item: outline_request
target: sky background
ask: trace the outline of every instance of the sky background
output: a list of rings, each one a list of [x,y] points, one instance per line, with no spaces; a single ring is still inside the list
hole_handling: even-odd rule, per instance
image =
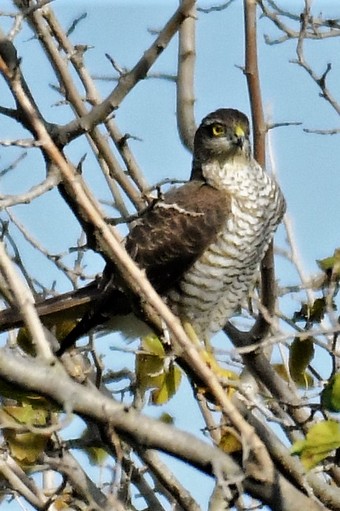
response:
[[[339,244],[340,198],[340,152],[339,135],[325,136],[304,133],[302,128],[327,129],[340,127],[338,116],[319,94],[319,89],[301,68],[291,62],[295,57],[296,40],[268,47],[264,41],[264,33],[276,38],[278,32],[268,20],[262,19],[258,22],[259,36],[259,61],[263,100],[266,116],[274,122],[302,122],[301,126],[281,127],[270,132],[270,140],[278,177],[287,200],[288,210],[306,273],[312,275],[318,271],[315,260],[330,256]],[[121,66],[131,68],[154,39],[147,29],[160,29],[177,7],[177,0],[147,1],[93,1],[75,0],[71,2],[55,0],[52,5],[63,26],[68,28],[76,17],[87,11],[87,16],[70,36],[73,44],[88,44],[94,47],[86,53],[86,65],[93,75],[112,75],[112,69],[104,53],[109,53]],[[130,146],[150,185],[168,177],[187,179],[190,173],[191,155],[180,145],[176,125],[176,100],[174,83],[158,79],[148,79],[138,84],[123,102],[116,113],[116,120],[121,131],[129,133],[139,139],[131,141]],[[197,124],[209,112],[221,107],[237,108],[249,115],[250,111],[245,77],[240,69],[244,64],[244,47],[242,1],[236,0],[227,10],[208,14],[199,13],[197,25],[197,58],[195,78],[195,113]],[[43,244],[56,253],[65,251],[79,234],[79,228],[55,190],[28,206],[14,207],[14,214]],[[73,117],[67,106],[55,107],[60,98],[48,85],[55,80],[44,55],[27,26],[14,40],[22,61],[22,71],[47,121],[65,123]],[[340,101],[340,38],[306,42],[306,58],[316,72],[322,74],[330,61],[333,65],[327,83],[334,96]],[[0,184],[0,193],[20,193],[44,178],[44,167],[38,151],[30,151],[29,155],[16,171],[5,175]],[[85,153],[84,175],[89,184],[102,200],[109,198],[88,147],[81,140],[73,142],[66,152],[75,165]],[[69,284],[17,234],[19,246],[25,247],[25,263],[40,279],[42,270],[46,268],[46,285],[58,278],[58,290],[68,290]],[[205,510],[212,483],[196,474],[194,485],[190,479],[193,474],[178,464],[177,473]],[[176,73],[177,39],[174,39],[152,69],[151,73]],[[277,278],[284,284],[296,284],[296,272],[287,262],[277,256]],[[0,117],[0,136],[1,140],[28,136],[19,126]],[[339,1],[313,1],[313,14],[327,13],[327,17],[340,17]],[[196,409],[176,417],[176,426],[190,430],[194,423],[202,423]],[[0,171],[22,152],[17,148],[5,149],[0,147]],[[172,414],[185,405],[189,389],[184,386],[181,395],[175,397],[166,408]],[[5,84],[0,80],[0,105],[13,106]],[[299,13],[304,5],[301,0],[277,2],[293,12]],[[90,255],[88,273],[94,274],[102,269],[101,259]],[[110,368],[121,367],[122,359],[107,349],[106,357],[110,357]],[[113,82],[98,81],[97,85],[104,98],[112,89]],[[2,13],[12,11],[11,1],[1,0],[0,7]],[[1,17],[0,24],[5,33],[11,26],[11,18]],[[282,227],[277,236],[277,245],[285,248],[285,235]],[[298,308],[298,300],[285,305],[287,313]],[[217,2],[201,1],[201,7]],[[157,416],[161,411],[153,409],[148,412]],[[9,509],[19,509],[14,501]]]

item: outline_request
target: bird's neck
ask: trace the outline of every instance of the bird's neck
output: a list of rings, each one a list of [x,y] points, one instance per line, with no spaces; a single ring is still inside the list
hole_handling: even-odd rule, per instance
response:
[[[202,180],[216,188],[228,188],[234,184],[237,186],[237,182],[241,179],[247,180],[252,178],[252,174],[258,172],[258,165],[252,157],[251,155],[248,156],[244,154],[236,154],[227,158],[221,156],[221,158],[216,157],[212,158],[194,158],[192,166],[191,180]]]

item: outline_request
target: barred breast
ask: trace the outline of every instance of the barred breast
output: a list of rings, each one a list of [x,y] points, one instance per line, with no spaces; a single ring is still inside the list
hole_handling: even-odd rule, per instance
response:
[[[284,199],[276,183],[256,164],[256,175],[248,169],[242,169],[233,176],[233,183],[224,183],[231,195],[231,211],[217,238],[185,274],[179,284],[179,289],[172,289],[168,296],[171,307],[181,318],[186,317],[191,323],[201,340],[208,339],[215,333],[222,329],[228,319],[233,315],[249,292],[257,274],[258,269],[284,211]],[[233,184],[237,192],[233,192]],[[242,186],[239,185],[242,178]]]

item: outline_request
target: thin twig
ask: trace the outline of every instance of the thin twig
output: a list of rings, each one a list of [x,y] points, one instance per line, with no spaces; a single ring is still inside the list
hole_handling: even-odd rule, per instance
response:
[[[17,306],[32,337],[32,342],[36,349],[37,355],[50,362],[53,360],[53,357],[50,346],[46,338],[45,333],[34,306],[34,300],[27,287],[23,285],[15,271],[12,263],[6,252],[5,245],[0,241],[0,270],[4,277],[8,282],[10,289],[11,289],[16,300]]]

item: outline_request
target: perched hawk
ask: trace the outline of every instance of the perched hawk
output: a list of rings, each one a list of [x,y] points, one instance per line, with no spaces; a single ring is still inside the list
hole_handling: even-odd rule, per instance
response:
[[[204,118],[195,135],[192,171],[190,181],[180,187],[171,189],[139,218],[126,239],[126,249],[130,255],[145,272],[155,289],[162,295],[176,315],[190,322],[199,338],[206,340],[221,329],[239,306],[250,290],[261,262],[285,211],[285,201],[278,185],[274,179],[266,174],[252,156],[249,138],[249,122],[245,115],[235,109],[219,109]],[[107,265],[100,280],[78,291],[48,300],[37,306],[38,313],[45,316],[64,308],[82,309],[82,303],[88,308],[80,321],[63,342],[60,354],[88,331],[106,322],[111,316],[131,313],[131,306],[128,299],[116,284],[117,279],[114,268]],[[0,313],[0,330],[8,329],[8,310]]]

